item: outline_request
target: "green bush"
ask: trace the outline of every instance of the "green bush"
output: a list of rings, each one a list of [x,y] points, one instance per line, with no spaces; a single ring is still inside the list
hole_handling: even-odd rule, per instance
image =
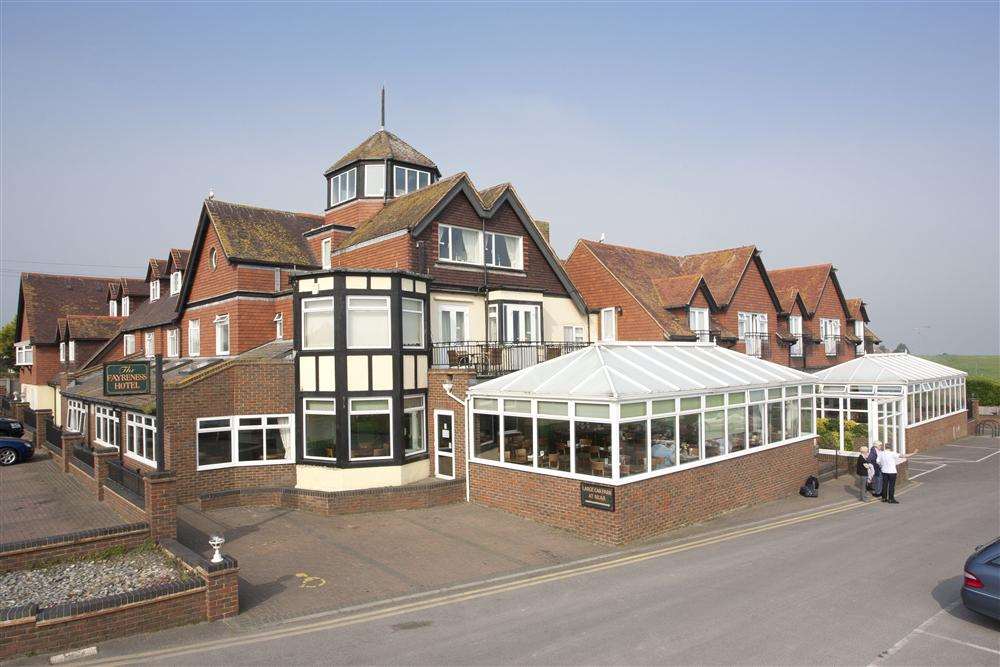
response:
[[[1000,382],[987,377],[977,376],[969,376],[966,381],[968,392],[970,397],[974,397],[979,399],[980,405],[989,406],[993,406],[1000,405]]]

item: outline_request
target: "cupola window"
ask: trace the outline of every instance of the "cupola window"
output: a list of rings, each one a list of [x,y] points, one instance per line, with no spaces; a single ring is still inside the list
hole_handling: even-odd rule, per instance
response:
[[[430,184],[430,172],[398,166],[394,168],[394,194],[398,197],[413,192]]]
[[[356,169],[352,168],[337,175],[330,179],[330,184],[329,199],[331,207],[356,197]]]
[[[382,197],[385,193],[385,182],[386,170],[384,164],[369,164],[365,165],[364,178],[364,195],[367,197]]]

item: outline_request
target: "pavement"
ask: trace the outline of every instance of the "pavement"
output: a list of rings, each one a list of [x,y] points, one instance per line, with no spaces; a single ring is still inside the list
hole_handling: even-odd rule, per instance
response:
[[[109,506],[103,504],[69,473],[63,473],[46,452],[36,452],[34,457],[26,462],[0,468],[0,543],[28,540],[96,528],[116,526],[127,522]]]
[[[503,664],[834,664],[839,665],[1000,664],[1000,623],[967,612],[958,603],[964,560],[975,546],[1000,535],[1000,439],[970,438],[933,451],[933,456],[950,460],[900,489],[898,506],[849,498],[850,477],[823,484],[819,499],[796,498],[730,515],[671,534],[669,538],[468,582],[303,615],[254,627],[231,621],[193,626],[103,643],[93,664]],[[470,571],[467,552],[443,561],[457,575]],[[402,546],[387,538],[389,554]],[[350,520],[367,523],[376,514]]]

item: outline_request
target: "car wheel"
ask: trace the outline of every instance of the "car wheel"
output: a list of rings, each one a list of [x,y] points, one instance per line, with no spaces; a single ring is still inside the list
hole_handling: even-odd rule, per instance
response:
[[[13,449],[9,448],[0,449],[0,466],[8,466],[18,462],[18,457],[17,452]]]

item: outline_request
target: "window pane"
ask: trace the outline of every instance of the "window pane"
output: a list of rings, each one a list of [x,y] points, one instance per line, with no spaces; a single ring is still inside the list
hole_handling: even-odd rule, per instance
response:
[[[348,306],[348,321],[347,342],[350,347],[383,348],[390,346],[389,314],[387,309],[381,310],[355,310],[352,304]],[[380,305],[385,306],[384,301]]]
[[[351,404],[351,409],[353,412],[376,411],[388,411],[389,407],[389,401],[386,399],[371,399],[367,400],[353,400]]]
[[[701,407],[701,397],[690,397],[688,398],[682,398],[680,401],[680,408],[682,411],[700,409]]]
[[[504,416],[504,436],[505,440],[504,455],[504,460],[509,463],[529,466],[533,465],[533,437],[532,433],[533,427],[533,421],[530,417]]]
[[[474,418],[474,455],[480,458],[495,460],[499,460],[499,425],[500,419],[499,415],[494,415],[475,413]]]
[[[765,392],[762,390],[751,390],[749,393],[749,400],[752,402],[763,401],[765,397]]]
[[[384,193],[385,177],[385,169],[383,165],[365,165],[365,196],[382,196]]]
[[[609,405],[605,404],[575,403],[575,413],[577,417],[601,418],[606,419],[610,417],[609,409]]]
[[[700,460],[700,450],[699,446],[700,438],[700,414],[688,414],[680,416],[680,464]]]
[[[768,404],[768,442],[773,443],[780,442],[783,438],[782,409],[782,404],[778,402]]]
[[[336,447],[336,414],[316,414],[306,413],[305,418],[305,456],[334,458]],[[310,402],[307,402],[307,409]]]
[[[423,317],[423,302],[419,300],[403,298],[403,346],[421,346],[423,341],[423,330],[424,326]]]
[[[804,401],[803,400],[801,410],[801,428],[803,434],[815,434],[815,426],[813,418],[813,410],[808,402]]]
[[[576,447],[576,470],[577,474],[593,475],[607,477],[611,477],[611,424],[577,421],[575,425]]]
[[[291,441],[291,432],[289,426],[284,426],[276,428],[268,428],[266,431],[266,460],[284,460],[293,445]]]
[[[505,412],[526,414],[531,412],[531,402],[527,400],[517,400],[509,399],[504,401],[504,408]]]
[[[761,404],[753,404],[748,407],[749,418],[748,429],[750,447],[756,447],[764,444],[764,406]]]
[[[676,464],[676,417],[667,417],[665,418],[655,418],[651,420],[651,462],[653,470],[669,467]]]
[[[425,172],[421,171],[422,172],[418,172],[419,176],[418,183],[418,187],[422,188],[429,184],[430,176],[429,172]]]
[[[705,413],[704,421],[705,435],[705,458],[711,458],[725,453],[724,444],[725,412],[722,410],[714,410]]]
[[[498,403],[497,399],[476,398],[474,401],[474,408],[478,410],[498,410]]]
[[[646,402],[639,402],[635,403],[622,404],[620,407],[620,414],[621,418],[628,418],[642,416],[646,414]]]
[[[537,410],[539,414],[547,414],[551,415],[564,416],[568,415],[568,404],[564,402],[539,401]]]
[[[243,462],[248,461],[262,461],[264,449],[264,434],[262,429],[256,428],[251,430],[242,430],[238,431],[238,453],[239,461]]]
[[[706,397],[706,407],[722,407],[724,404],[724,395],[720,394],[710,395]]]
[[[394,170],[394,192],[396,196],[406,193],[405,176],[405,170],[402,168],[397,166]]]
[[[224,431],[210,432],[206,433],[202,432],[198,433],[198,465],[202,466],[231,463],[232,448],[231,431],[225,429]],[[138,451],[138,452],[141,456],[143,451]]]
[[[729,408],[727,412],[728,428],[728,451],[733,452],[742,450],[747,447],[746,422],[745,407],[741,407]]]
[[[642,473],[647,471],[647,422],[643,421],[620,424],[619,429],[620,453],[620,466],[619,473],[621,477],[625,477]]]
[[[792,439],[799,436],[799,400],[790,400],[785,402],[785,439]]]
[[[422,399],[419,399],[421,408],[416,410],[412,409],[405,412],[403,423],[404,449],[405,454],[412,454],[426,450],[424,434],[425,412],[422,406]]]
[[[439,257],[443,259],[451,259],[451,245],[450,241],[451,239],[450,228],[445,227],[441,227],[439,231]]]
[[[537,426],[538,434],[538,455],[539,467],[568,471],[570,470],[569,444],[569,421],[539,418]]]
[[[729,405],[734,405],[741,404],[745,403],[745,399],[746,397],[744,392],[736,392],[728,394]]]
[[[362,415],[354,414],[350,415],[351,458],[386,457],[390,456],[391,429],[390,416],[387,412],[382,414],[368,414]],[[365,401],[354,402],[355,407]]]
[[[652,401],[652,414],[670,414],[674,412],[676,408],[676,399],[667,399],[665,400],[656,400]]]
[[[417,172],[414,170],[407,170],[406,177],[407,175],[407,180],[406,184],[407,192],[414,192],[417,188]]]

